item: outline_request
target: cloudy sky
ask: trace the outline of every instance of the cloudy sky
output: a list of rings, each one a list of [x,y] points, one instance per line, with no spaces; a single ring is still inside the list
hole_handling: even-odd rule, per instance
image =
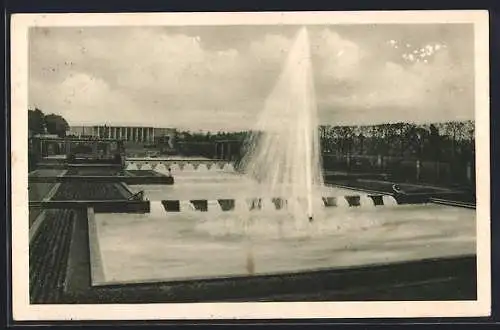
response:
[[[299,26],[213,26],[209,27],[132,27],[38,28],[30,30],[29,104],[46,112],[61,114],[73,125],[83,124],[146,125],[200,130],[238,130],[251,128],[277,80]],[[417,25],[390,25],[312,26],[308,28],[311,43],[312,61],[320,124],[365,124],[402,121],[427,122],[474,118],[474,88],[473,30],[471,25]]]

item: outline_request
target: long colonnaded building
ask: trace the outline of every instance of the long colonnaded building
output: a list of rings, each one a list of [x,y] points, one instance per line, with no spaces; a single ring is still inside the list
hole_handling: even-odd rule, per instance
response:
[[[67,133],[68,136],[84,137],[96,137],[106,139],[117,139],[127,141],[149,143],[153,143],[158,140],[168,138],[171,142],[174,138],[176,133],[176,129],[170,128],[144,127],[120,126],[98,125],[94,125],[92,126],[71,126]]]

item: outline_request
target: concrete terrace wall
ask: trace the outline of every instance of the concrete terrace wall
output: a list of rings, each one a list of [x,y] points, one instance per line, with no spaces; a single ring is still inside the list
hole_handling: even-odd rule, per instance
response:
[[[52,196],[58,188],[59,184],[55,182],[34,182],[34,179],[41,176],[63,176],[66,172],[66,170],[60,169],[39,169],[33,171],[28,174],[28,192],[30,201],[41,201],[47,197]],[[31,226],[35,220],[39,215],[43,209],[36,207],[29,207],[29,225]]]

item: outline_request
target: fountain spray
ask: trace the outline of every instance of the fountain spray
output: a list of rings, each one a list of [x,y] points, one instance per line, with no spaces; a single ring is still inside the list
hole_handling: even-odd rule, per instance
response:
[[[322,199],[319,193],[323,185],[323,179],[319,143],[319,136],[317,118],[317,111],[308,32],[305,27],[300,29],[290,49],[280,76],[276,84],[266,100],[265,104],[255,128],[254,132],[247,141],[247,151],[242,161],[242,169],[248,176],[258,179],[262,188],[262,194],[273,198],[278,197],[287,200],[291,215],[300,223],[307,221],[312,222],[314,218],[315,200]]]

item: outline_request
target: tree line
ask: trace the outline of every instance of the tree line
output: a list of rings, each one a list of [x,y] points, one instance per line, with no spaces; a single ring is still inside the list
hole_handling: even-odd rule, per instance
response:
[[[319,127],[320,142],[322,151],[324,155],[351,156],[384,156],[437,161],[455,161],[460,160],[469,161],[474,158],[475,133],[474,121],[452,121],[450,122],[423,124],[403,123],[355,126],[342,126],[324,125]],[[215,145],[219,142],[226,142],[231,144],[231,153],[237,157],[241,157],[244,150],[245,140],[251,135],[251,131],[207,133],[182,131],[177,134],[176,143],[179,152],[208,157],[212,156],[216,157]]]
[[[243,141],[247,136],[250,132],[246,131],[230,132],[200,132],[182,131],[178,131],[177,138],[178,142],[212,142],[229,141],[227,140],[236,141]]]
[[[69,125],[65,118],[59,115],[51,113],[52,114],[46,114],[41,110],[37,108],[33,109],[28,109],[28,128],[30,135],[43,134],[52,134],[57,136],[62,137],[66,136],[66,133],[69,128]]]
[[[453,121],[440,123],[424,124],[400,123],[365,126],[320,126],[320,135],[323,153],[341,155],[376,155],[409,158],[426,160],[443,161],[462,159],[470,159],[474,158],[475,134],[474,121]]]

